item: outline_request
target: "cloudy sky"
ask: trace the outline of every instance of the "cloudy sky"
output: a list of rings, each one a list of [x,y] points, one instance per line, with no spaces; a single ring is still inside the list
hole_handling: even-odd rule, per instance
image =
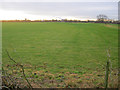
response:
[[[28,0],[3,0],[1,1],[0,2],[0,20],[10,20],[21,19],[25,19],[25,18],[33,20],[42,19],[65,19],[63,18],[72,19],[78,19],[85,20],[90,19],[95,20],[97,15],[101,14],[105,14],[106,15],[111,19],[117,19],[118,17],[118,0],[100,0],[102,1],[94,0],[89,0],[89,3],[88,0],[84,0],[84,2],[80,0],[46,0],[29,0],[29,3]]]

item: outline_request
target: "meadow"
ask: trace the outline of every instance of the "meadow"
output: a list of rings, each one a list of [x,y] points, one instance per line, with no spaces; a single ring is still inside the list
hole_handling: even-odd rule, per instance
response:
[[[65,72],[74,73],[80,75],[87,73],[92,73],[94,72],[104,74],[103,69],[105,70],[107,59],[108,61],[107,50],[110,49],[110,55],[111,65],[112,69],[117,69],[118,67],[118,32],[117,25],[115,24],[111,24],[91,23],[72,23],[66,22],[68,23],[62,22],[3,22],[2,25],[2,44],[3,54],[2,58],[3,66],[5,66],[9,64],[14,64],[9,59],[7,55],[5,50],[7,49],[12,58],[13,58],[18,62],[23,64],[27,66],[28,65],[35,67],[35,70],[38,71],[42,70],[52,73],[50,74],[62,73],[60,72],[67,73]]]

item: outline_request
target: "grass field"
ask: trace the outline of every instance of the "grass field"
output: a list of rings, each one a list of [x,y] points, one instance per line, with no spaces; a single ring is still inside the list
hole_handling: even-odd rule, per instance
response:
[[[56,73],[63,72],[70,72],[74,73],[81,74],[81,72],[91,72],[96,71],[96,69],[102,70],[105,67],[107,59],[107,52],[108,48],[110,48],[110,52],[111,58],[112,68],[117,68],[118,62],[118,32],[117,25],[113,24],[109,24],[81,23],[74,23],[54,22],[3,22],[2,25],[2,31],[3,39],[2,37],[3,43],[3,65],[9,64],[12,63],[9,59],[5,51],[5,49],[7,49],[11,56],[18,62],[25,64],[29,64],[33,66],[40,66],[36,69],[38,70],[42,70],[44,69],[54,74]]]

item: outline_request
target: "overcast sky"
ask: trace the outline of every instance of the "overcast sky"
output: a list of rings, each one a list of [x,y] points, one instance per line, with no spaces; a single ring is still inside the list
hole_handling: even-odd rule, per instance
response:
[[[0,0],[0,12],[1,12],[0,16],[0,20],[15,19],[23,19],[27,18],[32,20],[39,19],[59,19],[63,18],[72,19],[96,19],[96,16],[100,14],[104,14],[108,16],[111,19],[117,19],[118,17],[118,0],[104,0],[104,2],[97,2],[98,0],[95,3],[95,0],[88,0],[90,1],[86,0],[83,2],[80,0],[61,0],[56,0],[56,3],[55,0],[49,0],[49,3],[48,0],[41,0],[41,2],[37,0],[29,0],[29,3],[27,0],[21,1],[23,0],[11,0],[11,2],[7,0],[3,0],[2,3]],[[107,2],[108,1],[110,2]]]

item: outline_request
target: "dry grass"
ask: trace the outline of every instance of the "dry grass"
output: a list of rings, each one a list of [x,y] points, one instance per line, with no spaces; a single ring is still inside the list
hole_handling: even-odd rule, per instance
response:
[[[54,74],[48,71],[46,73],[46,70],[39,70],[33,69],[36,67],[31,67],[31,65],[26,65],[23,66],[25,67],[27,66],[27,68],[25,68],[25,71],[24,69],[27,78],[31,84],[33,88],[104,88],[105,75],[105,71],[104,69],[102,70],[97,69],[96,71],[91,72],[87,72],[83,74],[79,74],[68,72],[62,72],[56,73]],[[28,85],[20,72],[21,72],[21,71],[20,67],[18,70],[17,65],[15,69],[15,66],[13,71],[13,66],[11,65],[6,65],[8,66],[4,68],[5,70],[11,77],[14,76],[13,78],[17,78],[15,79],[17,83],[17,85],[18,85],[23,88],[24,87],[28,86]],[[117,69],[113,69],[109,77],[109,78],[108,82],[109,80],[108,87],[111,88],[117,88],[118,86],[118,73]],[[3,78],[3,82],[5,79],[6,78]],[[29,70],[28,67],[28,66],[30,66]],[[13,80],[14,82],[14,79]]]

